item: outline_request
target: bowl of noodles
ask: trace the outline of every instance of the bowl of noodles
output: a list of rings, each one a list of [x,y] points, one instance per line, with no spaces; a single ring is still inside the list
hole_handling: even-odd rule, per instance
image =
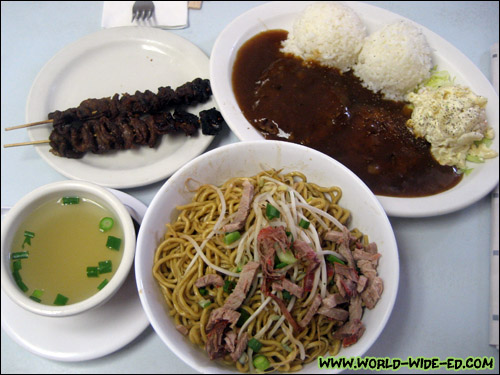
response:
[[[397,245],[389,220],[378,200],[358,177],[340,163],[322,153],[301,145],[279,141],[248,141],[223,146],[201,155],[178,170],[160,189],[149,206],[139,232],[135,264],[137,283],[141,302],[153,328],[170,350],[196,371],[210,373],[260,372],[290,372],[315,373],[320,362],[334,356],[362,356],[375,342],[387,323],[396,299],[399,279],[399,263]]]

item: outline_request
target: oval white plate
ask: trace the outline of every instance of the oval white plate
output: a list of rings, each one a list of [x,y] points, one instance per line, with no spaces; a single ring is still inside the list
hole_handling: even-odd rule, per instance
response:
[[[102,30],[87,36],[64,48],[45,65],[36,78],[28,97],[26,113],[26,123],[44,120],[50,112],[78,106],[84,99],[106,97],[124,93],[134,94],[136,90],[143,91],[148,89],[156,93],[159,87],[168,86],[175,88],[198,77],[209,78],[209,59],[198,47],[183,38],[164,30],[145,27],[121,27]],[[144,146],[135,149],[99,155],[88,152],[82,159],[69,159],[53,155],[48,144],[35,146],[41,157],[58,172],[71,179],[86,180],[108,187],[117,188],[129,188],[147,185],[168,177],[181,166],[204,151],[214,138],[200,133],[196,136],[188,137],[182,134],[163,136],[155,149]],[[42,125],[28,129],[30,140],[48,139],[52,125]],[[216,106],[213,96],[207,103],[192,106],[187,110],[194,114]]]
[[[82,361],[99,358],[118,350],[136,338],[149,324],[137,293],[134,270],[132,269],[124,284],[109,302],[93,310],[74,316],[59,318],[46,317],[31,313],[20,307],[1,291],[1,327],[14,341],[31,352],[40,356],[54,360],[63,361]],[[111,190],[126,206],[134,220],[141,224],[147,208],[143,203],[129,195],[117,190]]]
[[[160,337],[177,356],[197,371],[205,373],[234,373],[234,369],[215,361],[210,361],[207,355],[176,330],[174,321],[170,316],[159,286],[152,274],[154,251],[164,238],[165,224],[175,219],[176,206],[188,203],[194,194],[186,189],[185,181],[190,178],[203,184],[212,184],[219,186],[229,178],[239,176],[252,176],[262,171],[272,168],[286,172],[301,171],[306,175],[309,181],[325,186],[338,185],[342,190],[342,197],[338,204],[352,211],[352,218],[349,227],[358,229],[369,236],[370,240],[376,242],[381,255],[378,272],[384,283],[383,295],[375,308],[364,312],[363,321],[367,330],[356,344],[341,350],[340,356],[362,356],[376,340],[386,325],[395,303],[399,282],[399,261],[397,245],[391,225],[381,205],[365,184],[353,173],[344,166],[326,155],[305,146],[279,141],[265,141],[261,140],[229,144],[207,152],[191,161],[181,168],[162,186],[153,199],[146,214],[138,236],[135,266],[139,295],[145,311],[150,320],[152,326]],[[304,367],[301,373],[318,373],[317,362],[313,361]]]
[[[210,75],[213,92],[225,120],[241,141],[265,139],[246,119],[242,113],[233,94],[231,81],[232,69],[238,49],[249,39],[260,32],[272,29],[281,29],[290,30],[295,18],[310,2],[272,2],[252,9],[237,18],[222,31],[215,43],[211,54],[210,67]],[[432,216],[449,213],[463,208],[479,200],[491,191],[498,184],[499,157],[482,164],[470,164],[475,169],[454,188],[440,194],[421,198],[398,198],[377,196],[388,215],[403,217],[419,217]],[[441,69],[448,70],[452,76],[456,76],[456,82],[468,86],[476,93],[488,98],[487,115],[489,123],[495,130],[496,135],[492,148],[499,151],[499,98],[490,83],[473,63],[457,49],[438,35],[418,24],[434,51],[434,63]],[[379,29],[384,25],[405,18],[389,11],[371,5],[355,2],[347,2],[349,6],[359,15],[370,33]]]

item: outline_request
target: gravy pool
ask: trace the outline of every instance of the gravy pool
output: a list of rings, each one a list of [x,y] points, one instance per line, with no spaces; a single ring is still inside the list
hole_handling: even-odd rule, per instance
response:
[[[398,197],[417,197],[433,195],[448,190],[460,182],[462,176],[454,167],[442,166],[430,154],[430,145],[423,138],[415,138],[405,124],[411,114],[405,107],[405,103],[386,100],[362,86],[359,79],[350,72],[342,74],[337,70],[313,64],[305,64],[297,58],[283,54],[279,50],[288,33],[283,30],[271,30],[256,35],[239,49],[233,69],[232,83],[237,101],[246,119],[268,139],[278,139],[302,144],[320,151],[339,161],[360,177],[376,195]]]

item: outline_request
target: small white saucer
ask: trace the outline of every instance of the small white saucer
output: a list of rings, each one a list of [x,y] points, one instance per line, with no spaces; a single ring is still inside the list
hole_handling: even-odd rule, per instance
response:
[[[106,304],[88,312],[74,316],[59,318],[53,318],[36,315],[21,308],[1,291],[1,327],[15,342],[33,353],[46,358],[61,361],[83,361],[98,358],[109,354],[125,346],[142,333],[149,324],[147,317],[144,312],[138,295],[133,265],[129,275],[122,287]],[[136,222],[141,223],[147,208],[144,204],[135,198],[120,191],[109,189],[123,202]]]

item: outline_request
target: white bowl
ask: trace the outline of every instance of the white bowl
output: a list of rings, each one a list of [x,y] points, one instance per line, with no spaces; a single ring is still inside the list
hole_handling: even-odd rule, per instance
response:
[[[236,18],[220,33],[215,42],[210,56],[210,78],[213,94],[221,112],[229,127],[241,141],[260,140],[265,138],[247,120],[240,109],[232,88],[232,70],[238,51],[243,44],[258,33],[273,29],[291,30],[294,20],[312,2],[300,1],[291,2],[270,2],[251,9]],[[441,215],[456,211],[474,203],[489,193],[499,182],[499,159],[498,157],[481,164],[473,163],[469,165],[473,170],[471,174],[464,177],[461,182],[450,190],[432,196],[413,198],[403,198],[384,196],[377,196],[388,215],[399,217],[423,217]],[[488,98],[486,110],[489,125],[493,127],[496,135],[491,146],[493,150],[499,151],[499,98],[490,82],[474,64],[460,51],[441,37],[425,27],[418,25],[433,50],[433,63],[443,70],[447,70],[455,78],[457,83],[466,85],[479,95]],[[394,13],[362,2],[346,2],[359,16],[370,34],[385,25],[405,18]]]
[[[106,302],[118,291],[129,273],[134,259],[135,251],[135,229],[130,215],[125,207],[115,195],[105,188],[88,182],[72,180],[67,180],[46,185],[36,189],[24,197],[10,210],[2,221],[1,236],[1,286],[5,293],[17,304],[28,311],[45,316],[56,317],[70,316],[85,312]],[[10,258],[11,244],[18,227],[37,207],[51,199],[59,198],[63,196],[83,196],[103,205],[110,210],[112,214],[122,226],[124,235],[123,244],[123,253],[121,261],[115,273],[106,286],[92,296],[83,301],[63,306],[52,306],[39,303],[32,300],[20,290],[13,278],[10,266]]]
[[[396,241],[389,221],[380,203],[363,182],[348,169],[333,159],[319,152],[297,144],[275,141],[251,141],[226,145],[206,153],[189,162],[168,179],[158,192],[150,204],[140,228],[137,245],[135,266],[137,283],[141,302],[154,329],[168,348],[187,364],[199,372],[214,373],[234,373],[236,368],[229,368],[209,359],[207,355],[176,330],[174,322],[168,313],[168,308],[164,302],[160,289],[152,274],[154,250],[162,240],[165,232],[165,224],[175,219],[177,205],[186,204],[191,200],[193,193],[186,190],[185,181],[190,178],[200,182],[214,184],[218,186],[231,177],[246,176],[250,177],[265,169],[284,169],[284,172],[295,170],[303,172],[310,181],[322,185],[338,185],[343,191],[339,204],[351,210],[352,214],[352,221],[350,226],[359,228],[362,232],[368,234],[371,241],[375,241],[382,255],[378,271],[384,282],[384,293],[374,310],[365,311],[363,319],[367,329],[358,343],[341,351],[340,356],[360,356],[367,351],[379,336],[387,322],[395,303],[399,278],[399,262]],[[318,368],[316,363],[312,363],[303,368],[303,373],[316,373]]]

